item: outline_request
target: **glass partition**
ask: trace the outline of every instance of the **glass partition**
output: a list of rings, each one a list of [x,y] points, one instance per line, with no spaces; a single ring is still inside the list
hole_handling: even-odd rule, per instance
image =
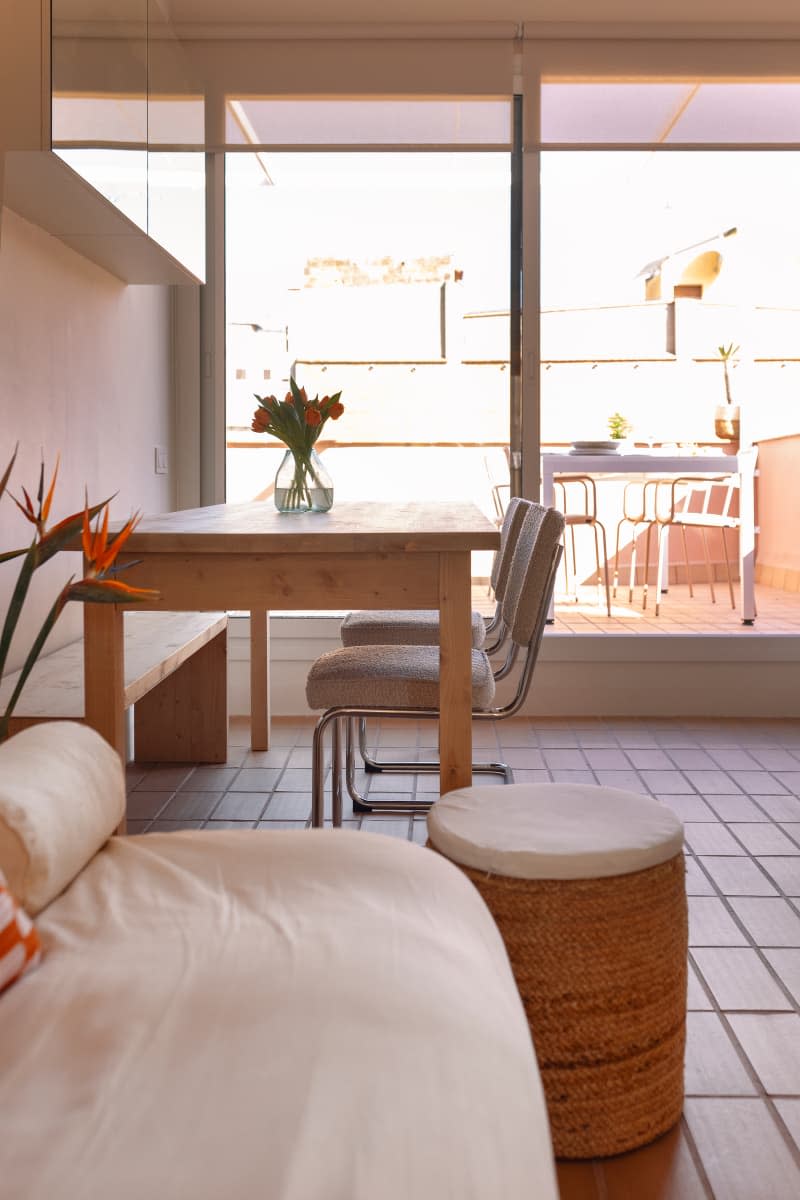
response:
[[[70,166],[125,215],[198,277],[204,276],[205,232],[204,100],[192,86],[186,59],[158,0],[52,0],[52,148]]]

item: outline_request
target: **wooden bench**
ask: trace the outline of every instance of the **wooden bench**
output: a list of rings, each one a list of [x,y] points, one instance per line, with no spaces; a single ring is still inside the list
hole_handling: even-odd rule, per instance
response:
[[[227,697],[227,613],[162,612],[128,612],[124,613],[125,673],[124,697],[126,709],[134,706],[134,754],[139,761],[220,763],[226,761],[228,728]],[[56,719],[84,720],[83,639],[78,639],[40,658],[29,676],[10,722],[10,733],[40,722]],[[0,686],[0,711],[5,707],[20,674],[8,674]]]

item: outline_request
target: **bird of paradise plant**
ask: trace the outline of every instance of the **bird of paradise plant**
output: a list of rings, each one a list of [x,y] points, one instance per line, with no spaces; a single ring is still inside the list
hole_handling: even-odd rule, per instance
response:
[[[154,590],[131,587],[114,577],[121,568],[113,566],[117,556],[139,519],[140,514],[134,514],[117,534],[109,540],[108,526],[110,498],[91,507],[87,499],[83,510],[74,513],[48,528],[59,465],[57,460],[49,486],[45,492],[45,470],[42,462],[35,505],[26,489],[22,488],[23,501],[7,492],[26,519],[34,526],[34,536],[29,546],[0,554],[0,564],[21,557],[22,563],[0,634],[0,681],[3,675],[11,643],[25,602],[34,572],[80,534],[87,572],[80,581],[70,577],[57,595],[28,653],[13,691],[0,718],[0,741],[7,739],[10,719],[26,681],[53,627],[67,603],[72,600],[84,602],[126,603],[158,597]],[[17,447],[0,481],[0,498],[6,491],[17,453]],[[94,530],[91,522],[96,519]]]

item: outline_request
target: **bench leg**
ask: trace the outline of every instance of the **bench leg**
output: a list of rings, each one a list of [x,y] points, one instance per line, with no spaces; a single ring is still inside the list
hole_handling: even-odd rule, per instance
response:
[[[136,760],[152,762],[191,762],[224,763],[227,759],[228,720],[227,699],[227,631],[223,630],[134,705],[134,747]]]

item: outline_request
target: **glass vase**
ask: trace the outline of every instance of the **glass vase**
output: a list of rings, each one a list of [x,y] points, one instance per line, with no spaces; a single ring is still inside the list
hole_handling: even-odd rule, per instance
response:
[[[276,474],[274,489],[274,503],[279,512],[296,513],[314,511],[322,512],[330,510],[333,503],[333,483],[319,455],[313,448],[308,452],[297,452],[287,449]]]

